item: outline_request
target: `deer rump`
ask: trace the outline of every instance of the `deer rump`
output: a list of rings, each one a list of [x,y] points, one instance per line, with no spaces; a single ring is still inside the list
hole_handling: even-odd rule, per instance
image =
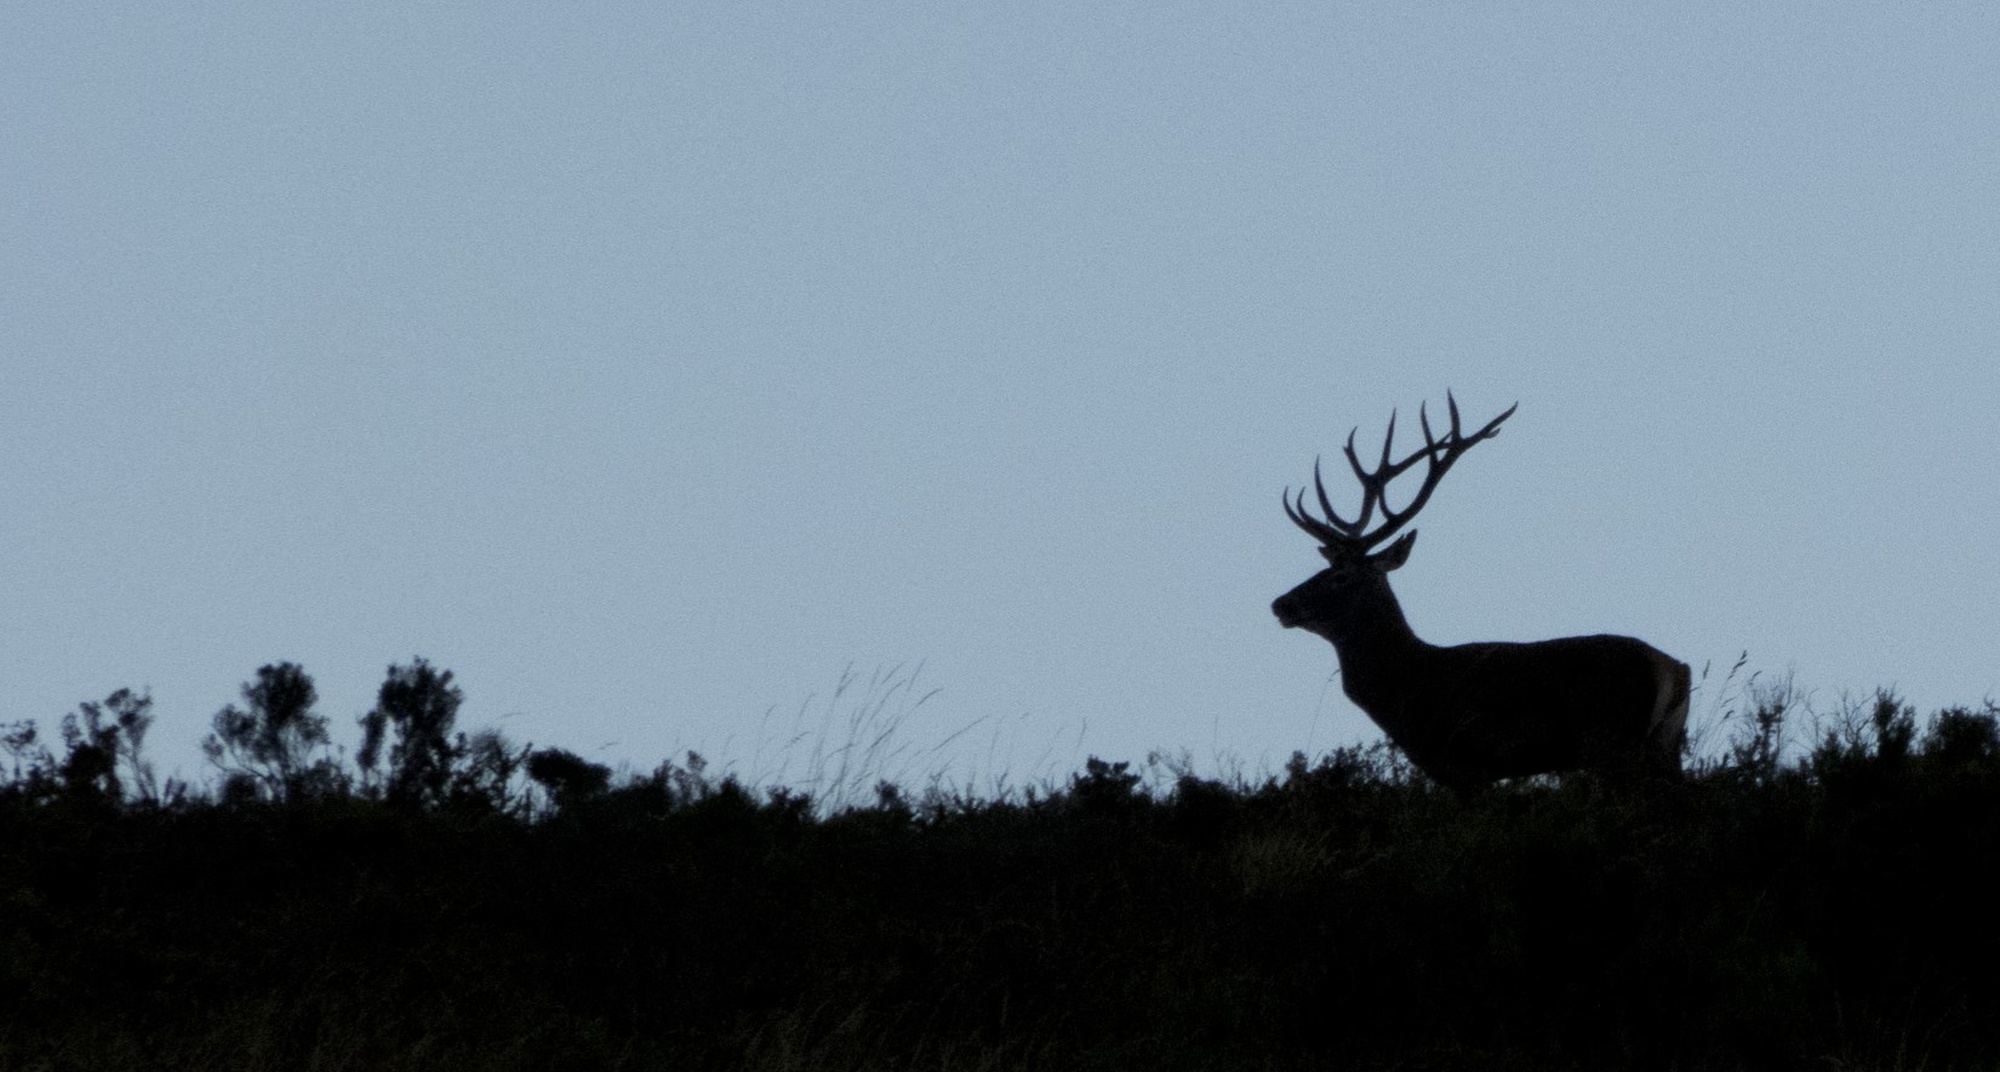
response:
[[[1455,789],[1507,778],[1589,768],[1619,779],[1678,776],[1690,684],[1690,668],[1634,637],[1591,635],[1532,642],[1481,642],[1415,651],[1400,677],[1403,687],[1387,711],[1370,702],[1381,698],[1349,694],[1427,776]]]

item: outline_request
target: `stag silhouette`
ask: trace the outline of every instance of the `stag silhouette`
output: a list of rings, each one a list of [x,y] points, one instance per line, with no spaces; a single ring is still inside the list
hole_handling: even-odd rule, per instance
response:
[[[1527,642],[1482,642],[1448,646],[1430,645],[1413,633],[1386,576],[1407,561],[1417,532],[1408,531],[1382,551],[1374,550],[1414,519],[1451,466],[1477,443],[1494,437],[1518,403],[1470,434],[1463,434],[1456,400],[1447,392],[1451,430],[1437,439],[1420,407],[1424,446],[1400,461],[1392,461],[1395,415],[1390,418],[1380,460],[1372,471],[1358,460],[1352,431],[1343,451],[1364,495],[1357,519],[1347,522],[1334,509],[1315,461],[1313,486],[1323,517],[1311,516],[1303,490],[1285,493],[1286,516],[1318,541],[1328,566],[1273,602],[1272,609],[1282,626],[1313,632],[1334,644],[1345,692],[1427,776],[1449,788],[1464,789],[1505,778],[1590,768],[1618,779],[1679,777],[1690,685],[1690,667],[1633,637],[1600,634]],[[1386,495],[1389,484],[1421,461],[1427,463],[1421,486],[1402,510],[1392,509]],[[1378,508],[1382,523],[1368,528]]]

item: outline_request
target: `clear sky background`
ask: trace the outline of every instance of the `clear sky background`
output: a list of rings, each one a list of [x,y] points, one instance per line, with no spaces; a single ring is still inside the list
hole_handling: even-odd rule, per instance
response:
[[[1159,750],[1251,771],[1377,734],[1340,693],[1328,644],[1276,625],[1267,604],[1320,564],[1278,504],[1321,454],[1452,388],[1473,422],[1520,402],[1504,433],[1460,462],[1432,501],[1397,589],[1416,631],[1434,643],[1629,632],[1718,677],[1746,649],[1751,671],[1790,673],[1824,705],[1890,685],[1926,709],[2000,695],[2000,11],[1995,5],[1215,4],[275,4],[5,5],[0,24],[0,721],[59,716],[124,685],[152,690],[160,764],[201,776],[197,739],[263,662],[302,662],[345,743],[389,664],[420,654],[459,674],[464,724],[643,768],[691,746],[753,779],[800,779],[804,749],[837,747],[872,674],[915,684],[872,689],[899,735],[875,755],[884,775],[1027,779]],[[827,696],[850,665],[861,678],[836,705]]]

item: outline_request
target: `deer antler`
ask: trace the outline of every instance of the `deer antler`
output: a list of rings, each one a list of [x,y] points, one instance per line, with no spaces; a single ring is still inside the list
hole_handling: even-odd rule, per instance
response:
[[[1433,435],[1424,405],[1420,404],[1420,422],[1426,445],[1400,461],[1391,462],[1396,415],[1392,411],[1379,462],[1373,471],[1364,468],[1353,445],[1359,428],[1351,431],[1343,451],[1364,493],[1358,519],[1350,522],[1338,516],[1322,483],[1319,459],[1315,460],[1314,489],[1325,518],[1313,518],[1307,511],[1304,488],[1299,491],[1295,501],[1288,487],[1284,495],[1285,512],[1294,523],[1329,547],[1340,543],[1366,550],[1386,540],[1416,516],[1450,467],[1476,443],[1496,436],[1499,425],[1519,409],[1517,403],[1470,435],[1463,434],[1456,400],[1448,390],[1447,397],[1451,421],[1450,431],[1441,440]],[[1400,511],[1392,509],[1386,497],[1386,486],[1421,460],[1429,461],[1423,484],[1409,504]],[[1378,505],[1383,516],[1383,524],[1371,533],[1366,529]]]

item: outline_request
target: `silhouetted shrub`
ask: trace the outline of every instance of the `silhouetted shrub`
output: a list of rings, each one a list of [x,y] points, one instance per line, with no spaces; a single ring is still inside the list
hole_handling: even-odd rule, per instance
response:
[[[260,667],[255,681],[242,684],[244,707],[226,706],[214,716],[212,733],[202,742],[204,754],[225,774],[224,798],[242,799],[246,784],[254,794],[277,802],[303,796],[321,796],[346,789],[345,773],[328,757],[314,758],[314,752],[324,752],[330,744],[326,718],[311,712],[318,695],[312,680],[298,664],[286,662]]]
[[[1889,691],[1878,691],[1870,720],[1875,732],[1875,754],[1885,762],[1898,763],[1908,756],[1916,730],[1915,709],[1902,703]]]
[[[1213,846],[1221,843],[1236,827],[1238,805],[1237,794],[1220,781],[1200,778],[1188,772],[1177,778],[1169,803],[1168,816],[1169,829],[1179,838],[1190,843]]]
[[[1990,705],[1986,710],[1976,712],[1963,707],[1948,708],[1937,713],[1927,729],[1922,744],[1922,756],[1929,763],[1947,770],[1965,772],[1990,772],[2000,753],[2000,716],[2000,712]]]
[[[451,684],[453,673],[436,669],[420,656],[409,666],[392,664],[378,693],[377,705],[360,720],[365,735],[357,758],[365,777],[372,777],[390,731],[394,732],[386,777],[386,797],[392,802],[413,806],[442,803],[458,753],[451,736],[463,693]]]
[[[1069,793],[1071,801],[1085,814],[1107,814],[1120,812],[1143,802],[1136,792],[1141,776],[1129,771],[1129,762],[1107,762],[1092,756],[1087,758],[1085,773],[1072,777]]]
[[[6,724],[0,731],[0,745],[7,753],[9,766],[7,783],[0,787],[0,796],[17,799],[42,800],[54,794],[57,788],[57,764],[52,755],[41,742],[38,726],[33,719]]]
[[[1753,708],[1748,722],[1740,726],[1730,743],[1724,769],[1732,776],[1756,787],[1769,787],[1775,783],[1782,770],[1781,760],[1784,746],[1784,725],[1794,699],[1792,682],[1787,680],[1758,687],[1753,685],[1751,692]]]
[[[572,808],[585,801],[601,798],[608,788],[611,771],[608,766],[587,761],[573,753],[559,748],[545,748],[531,752],[526,758],[526,772],[529,778],[543,788],[557,810]]]
[[[516,746],[497,730],[487,729],[458,737],[451,750],[451,769],[445,795],[446,803],[464,810],[526,814],[528,799],[515,786],[515,777],[530,753],[527,747]]]
[[[62,720],[62,732],[67,752],[58,770],[64,793],[72,799],[114,804],[122,800],[128,785],[139,800],[158,803],[161,794],[150,763],[143,758],[143,741],[153,721],[151,697],[120,688],[102,703],[86,702]],[[127,776],[122,782],[118,774],[121,766]]]

